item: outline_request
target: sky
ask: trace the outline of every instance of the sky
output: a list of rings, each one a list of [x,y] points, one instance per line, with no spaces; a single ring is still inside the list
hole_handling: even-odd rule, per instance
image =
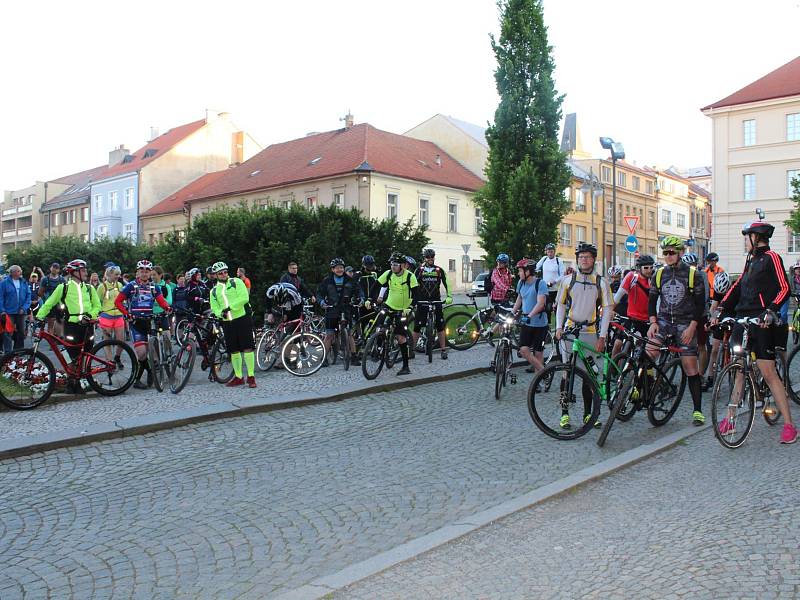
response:
[[[206,111],[225,112],[263,146],[342,126],[340,119],[350,110],[357,121],[400,134],[439,112],[484,126],[492,120],[498,100],[493,75],[495,64],[488,35],[499,31],[497,7],[493,0],[308,0],[304,2],[144,0],[124,3],[43,1],[3,3],[0,13],[4,28],[0,41],[0,188],[16,189],[104,164],[110,150],[122,143],[132,151],[145,143],[153,126],[161,131],[205,117]],[[711,122],[698,111],[799,55],[796,30],[800,17],[800,0],[673,0],[664,3],[651,0],[543,0],[555,63],[557,89],[564,96],[563,113],[576,112],[584,146],[596,156],[603,155],[596,138],[603,134],[623,143],[629,160],[648,165],[689,167],[711,164]]]

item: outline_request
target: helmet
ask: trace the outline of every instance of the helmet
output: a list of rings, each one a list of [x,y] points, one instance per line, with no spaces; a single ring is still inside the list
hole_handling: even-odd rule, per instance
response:
[[[147,259],[143,259],[143,260],[138,261],[136,267],[138,269],[147,269],[149,270],[153,268],[153,263]]]
[[[596,246],[590,243],[584,242],[580,242],[576,248],[575,253],[576,259],[579,254],[585,252],[590,252],[595,259],[597,256],[597,250]]]
[[[768,238],[772,237],[775,227],[765,221],[756,221],[745,224],[742,230],[742,235],[747,235],[753,233],[762,235]]]
[[[348,265],[345,268],[345,272],[353,272],[354,270],[352,266]]]
[[[714,276],[713,285],[714,291],[717,293],[723,293],[727,292],[731,285],[730,275],[726,272],[723,271],[718,273]]]
[[[333,268],[337,266],[345,266],[343,259],[337,257],[337,258],[332,259],[330,262],[330,268]]]
[[[791,268],[792,270],[796,269],[800,269],[800,260],[798,260]]]
[[[371,255],[364,255],[362,258],[362,266],[371,266],[375,265],[375,260],[373,256]]]
[[[423,251],[423,258],[431,258],[435,257],[435,250],[431,248],[428,248]]]
[[[680,259],[688,265],[693,266],[697,265],[698,261],[697,256],[693,253],[687,253]]]
[[[207,275],[212,273],[213,269],[212,270],[212,266],[208,266],[205,271],[205,272]]]
[[[399,252],[393,252],[390,257],[389,260],[390,263],[400,263],[405,262],[406,257]]]
[[[551,243],[547,243],[545,247],[545,251],[550,250],[555,250],[556,248],[555,244]]]
[[[706,261],[710,261],[714,260],[718,261],[719,259],[719,255],[715,252],[710,252],[706,257]]]
[[[640,255],[636,260],[636,267],[639,268],[645,266],[653,266],[655,262],[653,257],[649,255]]]
[[[190,279],[195,275],[200,273],[200,272],[199,268],[195,267],[193,268],[192,268],[186,273],[187,275]]]
[[[661,240],[660,247],[663,249],[670,248],[674,248],[679,250],[683,249],[684,244],[683,239],[677,236],[671,235],[667,235]]]
[[[410,256],[405,256],[405,262],[409,264],[410,266],[416,268],[417,264],[414,258]]]
[[[227,271],[229,269],[228,268],[227,264],[221,261],[217,261],[219,262],[215,262],[212,266],[211,269],[214,274],[218,273],[223,270]]]
[[[536,261],[531,259],[527,259],[522,266],[526,274],[531,273],[536,274]],[[520,260],[517,264],[519,265],[519,262],[524,262]]]
[[[65,264],[65,272],[70,273],[77,271],[82,268],[87,268],[87,262],[81,259],[75,259]]]
[[[508,263],[510,260],[508,254],[504,253],[499,253],[496,259],[496,262],[504,263]]]
[[[530,259],[524,258],[522,259],[521,259],[516,263],[516,267],[519,268],[525,268],[527,265]]]
[[[623,267],[619,265],[612,265],[608,270],[608,275],[611,277],[617,277],[622,275],[623,271]]]

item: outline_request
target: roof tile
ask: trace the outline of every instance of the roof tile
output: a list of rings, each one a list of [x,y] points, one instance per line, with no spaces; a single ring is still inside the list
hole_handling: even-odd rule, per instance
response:
[[[703,110],[732,106],[766,100],[791,96],[800,95],[800,55],[798,57],[730,95],[714,103],[704,107]]]

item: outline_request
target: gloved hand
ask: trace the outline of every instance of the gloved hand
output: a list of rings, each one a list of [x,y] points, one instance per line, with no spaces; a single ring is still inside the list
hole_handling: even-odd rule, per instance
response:
[[[366,310],[370,310],[372,305],[370,301],[368,300],[367,299],[364,303],[364,307]]]
[[[452,296],[447,296],[445,302],[446,305],[448,305],[452,304],[453,300]]]
[[[226,307],[221,311],[221,315],[224,317],[227,317],[230,313],[230,307]]]

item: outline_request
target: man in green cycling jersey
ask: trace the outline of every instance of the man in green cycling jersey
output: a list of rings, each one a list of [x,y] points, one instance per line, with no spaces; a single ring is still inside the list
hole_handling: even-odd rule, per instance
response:
[[[435,265],[435,252],[431,247],[423,251],[424,262],[414,273],[419,285],[417,289],[417,301],[441,302],[440,287],[443,286],[446,294],[445,303],[449,305],[453,301],[450,291],[445,270],[439,266]],[[415,320],[416,325],[413,334],[413,344],[416,348],[420,335],[419,330],[424,328],[427,321],[429,311],[433,310],[435,314],[435,325],[442,359],[448,359],[444,329],[443,307],[441,303],[431,305],[417,305]]]
[[[403,362],[403,367],[397,374],[398,376],[410,374],[410,370],[408,365],[409,355],[407,340],[408,333],[407,326],[407,318],[414,303],[414,290],[418,285],[415,275],[402,267],[407,258],[399,252],[394,252],[390,258],[390,269],[377,278],[382,287],[378,297],[378,302],[383,303],[394,313],[391,318],[395,318],[395,334],[398,341]]]

